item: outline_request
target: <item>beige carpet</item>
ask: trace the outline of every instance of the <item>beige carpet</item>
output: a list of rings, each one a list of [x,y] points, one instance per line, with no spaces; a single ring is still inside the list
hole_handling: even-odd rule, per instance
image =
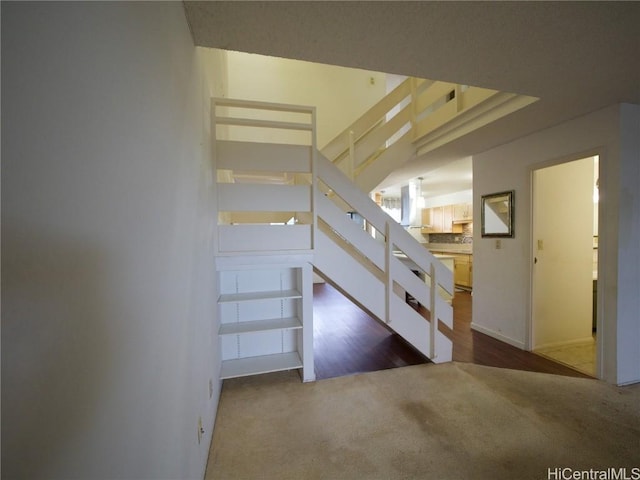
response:
[[[221,397],[206,479],[548,479],[548,468],[602,469],[609,467],[627,467],[630,476],[634,467],[640,467],[640,385],[616,388],[598,381],[456,363],[439,365],[420,365],[302,384],[294,371],[225,381]]]

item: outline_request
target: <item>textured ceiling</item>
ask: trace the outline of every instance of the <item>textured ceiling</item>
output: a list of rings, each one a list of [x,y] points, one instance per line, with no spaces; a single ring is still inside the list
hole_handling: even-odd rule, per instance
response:
[[[640,103],[640,2],[332,2],[185,2],[185,11],[197,45],[436,79],[540,97],[541,101],[417,159],[390,177],[387,184],[442,166],[446,162],[480,152],[524,135],[615,103]]]

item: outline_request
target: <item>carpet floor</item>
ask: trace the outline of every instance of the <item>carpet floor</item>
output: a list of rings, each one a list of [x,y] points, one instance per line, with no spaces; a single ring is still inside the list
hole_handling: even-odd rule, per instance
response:
[[[563,477],[548,477],[549,469],[570,468],[582,470],[626,467],[629,477],[640,464],[640,385],[617,388],[599,381],[457,363],[420,365],[302,384],[296,372],[284,372],[224,381],[206,475],[207,479],[540,479]]]

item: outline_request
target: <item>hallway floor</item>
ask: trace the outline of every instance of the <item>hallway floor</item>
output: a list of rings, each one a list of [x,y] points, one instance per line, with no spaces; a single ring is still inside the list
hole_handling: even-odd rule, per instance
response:
[[[418,352],[400,337],[369,316],[329,284],[314,284],[314,351],[316,376],[318,380],[417,364],[430,363],[428,359]],[[524,351],[486,335],[471,329],[471,293],[456,292],[454,300],[453,360],[473,364],[586,378],[588,375],[539,355]]]
[[[595,376],[596,340],[595,334],[593,340],[589,342],[585,343],[556,347],[547,348],[536,350],[535,353],[578,370],[591,376]]]

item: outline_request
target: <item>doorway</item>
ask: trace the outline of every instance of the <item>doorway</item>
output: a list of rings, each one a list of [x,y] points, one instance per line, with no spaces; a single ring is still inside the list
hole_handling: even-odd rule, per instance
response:
[[[533,171],[533,214],[532,247],[533,251],[531,347],[534,352],[588,374],[596,377],[596,314],[598,213],[597,203],[598,156],[567,162]]]

